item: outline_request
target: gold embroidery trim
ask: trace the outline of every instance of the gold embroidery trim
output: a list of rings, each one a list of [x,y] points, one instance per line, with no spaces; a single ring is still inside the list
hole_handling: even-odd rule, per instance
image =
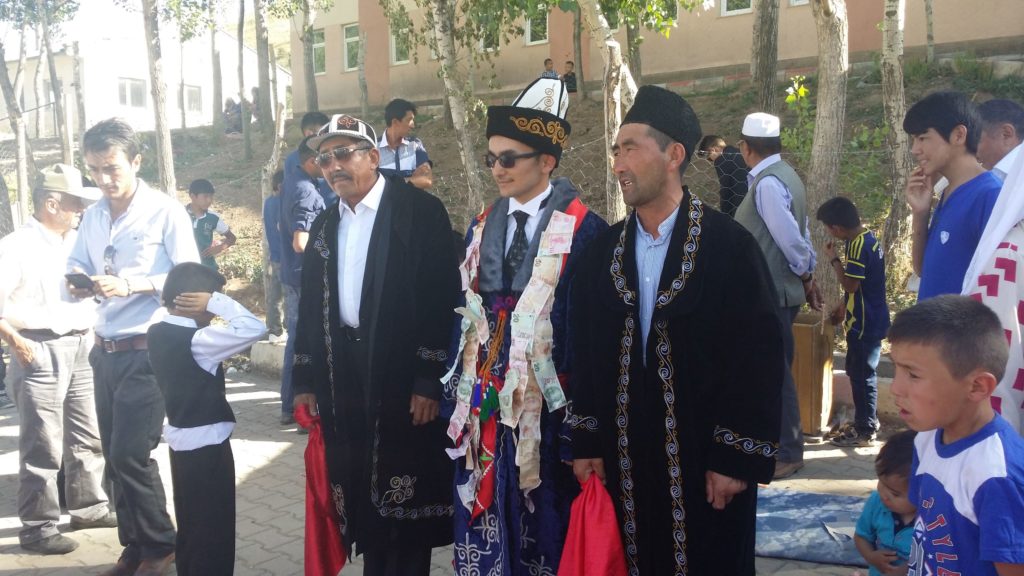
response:
[[[553,120],[546,123],[536,118],[512,117],[510,119],[518,130],[524,132],[551,139],[552,143],[558,145],[563,145],[567,140],[567,134],[563,125],[559,122]]]

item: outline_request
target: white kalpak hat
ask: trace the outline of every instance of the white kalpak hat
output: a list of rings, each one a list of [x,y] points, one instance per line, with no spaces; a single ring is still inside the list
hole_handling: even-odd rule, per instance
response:
[[[766,138],[780,136],[780,121],[779,117],[766,113],[760,112],[747,115],[744,121],[741,133],[745,136]]]

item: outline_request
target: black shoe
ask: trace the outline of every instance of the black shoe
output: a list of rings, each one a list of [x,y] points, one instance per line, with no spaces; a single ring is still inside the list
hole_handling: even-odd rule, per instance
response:
[[[283,426],[294,424],[295,422],[294,416],[291,414],[282,414],[280,418],[280,424]]]
[[[70,524],[72,530],[78,530],[100,528],[111,528],[119,526],[116,513],[108,511],[107,513],[93,520],[85,520],[72,517]]]
[[[56,534],[36,541],[20,544],[21,548],[25,550],[45,555],[61,555],[69,553],[78,548],[79,544],[78,542],[61,534]]]

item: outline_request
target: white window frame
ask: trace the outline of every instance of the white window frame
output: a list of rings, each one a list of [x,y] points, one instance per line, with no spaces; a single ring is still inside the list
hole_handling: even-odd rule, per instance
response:
[[[353,23],[342,26],[343,58],[343,70],[347,72],[358,70],[358,52],[361,40],[358,23]],[[356,62],[356,66],[349,68],[349,52],[352,44],[355,44],[356,54],[355,53]],[[353,28],[356,30],[356,36],[352,38],[347,37],[347,32]]]
[[[391,65],[401,65],[410,63],[412,51],[413,48],[410,41],[408,48],[408,53],[405,60],[398,60],[397,49],[398,45],[397,38],[393,31],[389,34],[390,38],[390,61]]]
[[[526,46],[545,44],[549,42],[550,35],[549,22],[549,14],[545,11],[544,16],[545,37],[540,40],[534,40],[532,37],[532,31],[533,19],[529,17],[526,21],[524,37]]]
[[[751,0],[749,8],[744,8],[729,10],[728,7],[729,0],[721,0],[721,16],[732,16],[753,13],[754,0]]]
[[[314,75],[322,75],[326,74],[326,35],[325,31],[322,27],[321,29],[315,29],[310,33],[314,35],[320,34],[322,39],[319,43],[314,40],[312,46],[312,57],[313,61]],[[316,70],[317,56],[318,49],[323,55],[323,70]]]
[[[202,87],[197,85],[186,85],[184,87],[184,102],[183,107],[187,114],[202,114],[203,110]],[[194,92],[195,96],[194,102],[198,103],[198,108],[193,110],[191,106],[193,100],[190,96],[190,92]]]
[[[118,81],[119,103],[121,107],[131,108],[148,109],[148,102],[146,97],[147,81],[143,79],[130,78],[126,77],[119,77]],[[132,87],[141,84],[141,102],[136,103],[132,97],[133,92]]]
[[[810,0],[789,0],[789,5],[792,6],[800,6],[809,5]]]

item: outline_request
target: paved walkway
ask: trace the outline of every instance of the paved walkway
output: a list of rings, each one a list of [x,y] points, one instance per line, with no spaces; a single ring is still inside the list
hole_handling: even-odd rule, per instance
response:
[[[302,575],[304,496],[303,452],[306,436],[297,435],[294,427],[280,427],[277,423],[279,408],[276,378],[244,373],[232,375],[236,380],[228,382],[228,396],[238,420],[232,444],[236,462],[237,488],[237,560],[235,573],[241,576]],[[49,575],[74,576],[96,574],[110,566],[118,557],[120,550],[115,529],[97,529],[74,532],[71,536],[82,544],[77,550],[64,556],[44,556],[26,553],[18,547],[17,533],[20,526],[16,502],[18,461],[18,418],[15,409],[0,410],[0,576],[19,575]],[[805,491],[865,496],[874,488],[873,460],[878,448],[840,449],[827,445],[807,446],[806,467],[793,478],[773,485]],[[853,568],[759,558],[757,562],[758,573],[789,576],[832,575],[851,575]],[[451,547],[434,551],[432,576],[452,575]],[[171,503],[171,486],[166,444],[161,444],[155,453]],[[357,560],[343,570],[342,576],[361,576],[361,562]],[[67,532],[69,518],[64,515],[60,528]]]

